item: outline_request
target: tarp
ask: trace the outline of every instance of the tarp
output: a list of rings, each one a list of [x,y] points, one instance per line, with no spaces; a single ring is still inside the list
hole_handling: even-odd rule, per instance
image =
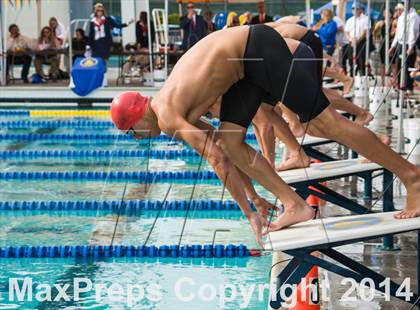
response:
[[[106,70],[106,64],[102,58],[77,58],[72,68],[71,74],[74,87],[71,88],[75,93],[81,96],[85,96],[94,90],[102,86],[105,72]]]
[[[314,19],[316,23],[321,17],[321,13],[323,9],[332,9],[332,3],[330,2],[326,4],[315,10],[314,11]],[[353,16],[352,11],[352,6],[354,1],[347,1],[345,9],[346,14],[345,16],[346,20]],[[381,14],[379,11],[373,10],[371,7],[371,16],[374,20],[378,19]],[[358,2],[365,10],[366,12],[366,5],[362,4],[363,3]],[[338,12],[334,12],[335,15]]]

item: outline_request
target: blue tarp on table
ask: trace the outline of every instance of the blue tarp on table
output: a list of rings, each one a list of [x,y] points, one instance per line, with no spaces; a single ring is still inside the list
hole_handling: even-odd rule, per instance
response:
[[[73,84],[72,90],[77,94],[81,96],[85,96],[97,88],[102,86],[103,84],[104,75],[106,70],[106,65],[103,59],[99,58],[77,58],[74,63],[71,73]]]

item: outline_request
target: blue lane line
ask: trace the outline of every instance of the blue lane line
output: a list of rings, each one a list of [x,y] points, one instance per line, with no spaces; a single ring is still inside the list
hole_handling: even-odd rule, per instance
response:
[[[156,200],[126,200],[121,202],[120,200],[99,201],[91,200],[78,200],[72,201],[0,201],[0,210],[10,210],[14,211],[29,210],[33,211],[42,210],[95,210],[114,211],[118,210],[120,206],[126,210],[141,211],[157,211],[161,206],[162,201]],[[219,200],[176,200],[172,201],[166,201],[165,210],[184,211],[189,207],[195,210],[206,211],[240,210],[238,206],[233,200],[227,200],[223,201]]]
[[[50,172],[40,171],[36,172],[32,171],[27,172],[17,171],[13,172],[0,172],[0,180],[48,180],[71,181],[99,181],[103,180],[114,181],[141,182],[153,180],[156,182],[161,181],[165,181],[192,180],[218,180],[217,174],[212,171],[155,171],[157,172],[119,171],[106,172],[96,171],[82,171]]]
[[[58,142],[79,141],[83,140],[94,141],[137,141],[131,135],[121,134],[0,134],[0,140],[28,141],[53,141]],[[152,141],[180,141],[172,137],[163,134],[156,137],[151,138]],[[250,133],[246,133],[246,140],[256,140],[255,134]],[[140,141],[145,141],[148,139],[143,139]]]
[[[51,158],[73,159],[92,158],[127,158],[131,157],[135,158],[142,157],[146,157],[158,159],[173,159],[177,158],[200,157],[200,155],[194,149],[184,149],[180,150],[28,150],[6,151],[0,151],[0,159],[28,159]]]
[[[114,246],[67,246],[63,245],[57,246],[10,246],[0,248],[0,258],[63,258],[70,257],[74,258],[131,257],[188,258],[225,258],[250,257],[250,252],[245,245],[209,245],[188,245],[180,246],[176,245],[148,246],[118,245]]]

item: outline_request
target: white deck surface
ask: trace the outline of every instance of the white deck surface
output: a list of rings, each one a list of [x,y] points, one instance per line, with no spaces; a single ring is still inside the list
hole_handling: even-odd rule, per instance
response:
[[[285,171],[278,173],[281,178],[288,184],[310,180],[322,179],[341,175],[353,174],[366,171],[375,170],[381,169],[381,167],[374,163],[361,163],[362,159],[350,159],[348,160],[343,160],[328,162],[312,164],[309,168],[304,168]]]

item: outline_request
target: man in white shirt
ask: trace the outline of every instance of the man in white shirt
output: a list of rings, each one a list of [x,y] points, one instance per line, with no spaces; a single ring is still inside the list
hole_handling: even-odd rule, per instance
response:
[[[363,14],[363,8],[360,3],[354,1],[352,8],[353,16],[347,20],[344,29],[345,36],[349,43],[349,52],[353,53],[353,49],[356,48],[356,58],[357,70],[360,74],[365,75],[365,67],[366,57],[365,53],[366,39],[367,34],[368,36],[369,21],[369,17]],[[352,75],[352,67],[350,70]],[[350,65],[352,66],[352,60]]]
[[[7,39],[7,56],[6,71],[8,76],[11,67],[16,64],[22,64],[21,78],[25,84],[29,82],[28,77],[30,67],[32,59],[31,55],[24,53],[32,50],[35,41],[21,34],[19,28],[16,24],[11,24],[9,27],[9,35]]]
[[[419,35],[420,18],[413,7],[411,1],[408,1],[408,8],[406,20],[406,45],[407,49],[406,68],[406,89],[412,91],[413,89],[413,84],[414,80],[409,76],[408,68],[413,67],[415,63],[416,57],[416,41]],[[397,25],[396,34],[390,48],[390,53],[392,54],[396,53],[398,68],[400,71],[401,65],[401,57],[403,45],[404,37],[404,13],[398,18]]]

